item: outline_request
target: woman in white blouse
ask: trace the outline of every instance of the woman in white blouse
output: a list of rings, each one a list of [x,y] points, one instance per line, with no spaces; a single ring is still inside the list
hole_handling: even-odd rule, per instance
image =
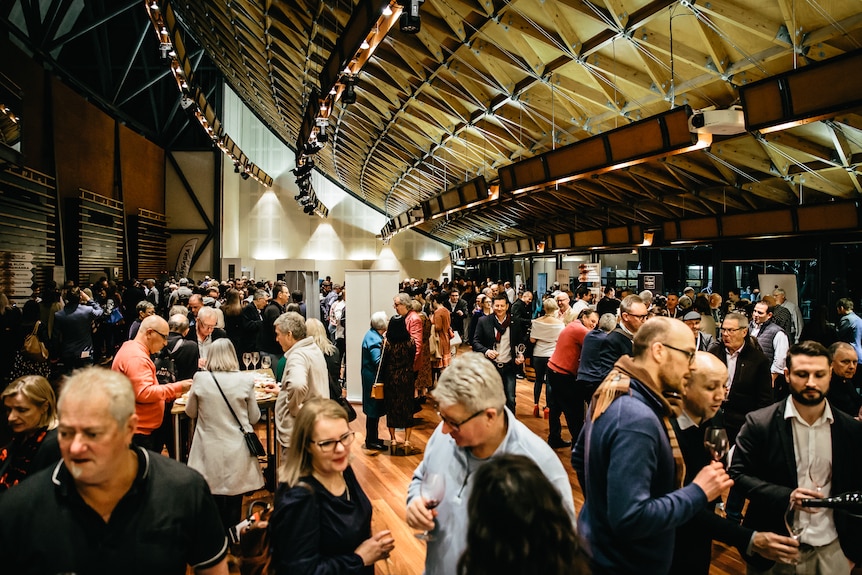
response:
[[[258,459],[250,453],[239,426],[245,431],[253,431],[253,426],[260,418],[260,411],[255,395],[253,371],[240,371],[234,346],[227,337],[213,342],[208,351],[206,362],[207,371],[200,371],[195,374],[186,407],[186,415],[197,420],[188,460],[188,466],[200,472],[206,480],[219,508],[223,524],[226,529],[238,523],[241,519],[243,494],[263,488],[264,481]],[[228,407],[228,402],[240,423],[234,417]]]
[[[556,313],[559,308],[554,298],[549,296],[542,303],[544,315],[532,321],[532,326],[530,334],[530,340],[534,345],[532,359],[532,364],[535,371],[534,394],[534,409],[532,414],[536,417],[540,417],[539,403],[542,387],[546,382],[547,368],[549,360],[553,353],[559,336],[565,325],[563,321],[555,317]],[[549,400],[547,396],[551,389],[546,388],[546,406],[543,411],[543,415],[547,418]]]

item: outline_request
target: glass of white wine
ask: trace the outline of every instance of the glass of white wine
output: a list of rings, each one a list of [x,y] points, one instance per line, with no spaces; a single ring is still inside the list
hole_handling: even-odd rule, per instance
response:
[[[251,362],[252,360],[252,356],[251,352],[244,352],[242,356],[243,362],[245,364],[246,370],[250,369]]]
[[[784,519],[785,525],[791,538],[799,542],[805,528],[801,521],[801,512],[795,509],[793,501],[791,500],[788,508],[784,515]],[[791,560],[790,564],[796,564],[799,560]]]
[[[258,366],[260,361],[260,352],[254,351],[256,352],[252,352],[252,360],[254,367],[256,370]]]

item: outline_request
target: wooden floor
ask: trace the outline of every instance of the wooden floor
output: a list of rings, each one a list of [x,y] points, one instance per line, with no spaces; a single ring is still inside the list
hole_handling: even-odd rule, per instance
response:
[[[414,537],[413,532],[404,521],[407,489],[412,473],[421,460],[422,455],[393,457],[386,453],[364,451],[360,446],[364,443],[365,419],[357,405],[358,418],[350,425],[357,434],[357,440],[354,444],[352,465],[363,488],[374,506],[374,529],[390,529],[396,538],[396,546],[387,566],[379,562],[376,573],[394,575],[419,575],[423,571],[425,551],[425,544]],[[518,379],[517,392],[517,418],[542,438],[547,439],[548,421],[533,417],[532,381]],[[744,565],[737,551],[715,543],[713,551],[712,575],[736,575],[745,573]],[[411,442],[422,449],[439,421],[432,407],[426,405],[417,416],[420,421],[414,429]],[[568,472],[577,511],[583,503],[583,496],[575,474],[570,463],[570,452],[567,448],[555,451]],[[382,424],[379,437],[388,439],[388,432]],[[568,430],[564,425],[563,438],[569,439]]]

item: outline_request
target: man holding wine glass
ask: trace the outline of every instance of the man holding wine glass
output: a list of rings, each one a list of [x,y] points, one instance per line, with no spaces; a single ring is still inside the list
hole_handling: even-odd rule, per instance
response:
[[[727,379],[727,367],[711,353],[698,350],[691,368],[691,375],[684,385],[682,413],[671,421],[686,465],[685,485],[690,483],[701,468],[713,461],[722,461],[729,451],[729,439],[720,412],[725,395],[725,383]],[[775,533],[759,532],[717,515],[714,510],[717,500],[713,500],[690,521],[677,528],[670,575],[708,575],[710,566],[713,539],[736,547],[742,554],[751,551],[772,559],[789,561],[797,557],[798,543],[789,537]]]
[[[837,509],[822,510],[801,506],[804,499],[824,497],[862,489],[862,424],[839,410],[833,409],[826,397],[830,386],[832,355],[818,342],[806,341],[790,347],[786,360],[785,374],[791,396],[776,404],[750,413],[738,436],[730,474],[750,501],[743,525],[753,528],[774,531],[789,530],[800,542],[799,564],[787,565],[774,564],[760,557],[745,555],[750,574],[771,573],[806,573],[828,575],[849,574],[854,564],[862,563],[862,518]]]
[[[414,472],[408,490],[406,517],[407,524],[418,531],[428,531],[429,537],[425,566],[425,575],[450,575],[458,572],[457,563],[467,544],[468,513],[467,502],[474,486],[475,472],[493,456],[504,454],[521,454],[533,460],[559,492],[566,512],[574,523],[574,507],[571,488],[566,471],[552,449],[538,436],[517,419],[507,407],[500,374],[494,365],[479,353],[471,352],[456,356],[442,373],[433,394],[441,421],[428,442],[423,460]],[[441,477],[432,483],[432,474]]]
[[[683,385],[690,375],[696,349],[690,329],[680,321],[665,317],[654,317],[642,325],[634,336],[631,356],[623,355],[594,393],[588,416],[572,454],[572,464],[584,493],[585,502],[578,517],[578,535],[591,558],[594,573],[634,574],[639,573],[667,573],[671,565],[675,529],[690,520],[733,484],[721,464],[714,461],[697,470],[690,484],[684,485],[685,463],[669,419],[680,415]]]

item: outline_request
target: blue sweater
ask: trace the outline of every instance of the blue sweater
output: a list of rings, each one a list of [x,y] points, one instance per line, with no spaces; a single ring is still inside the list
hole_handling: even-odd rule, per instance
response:
[[[650,389],[631,378],[631,394],[618,398],[594,424],[588,419],[573,451],[572,464],[584,489],[585,502],[578,518],[578,532],[585,549],[592,558],[598,573],[605,572],[619,574],[667,574],[671,564],[676,527],[688,521],[708,503],[704,492],[695,483],[675,490],[675,465],[667,433],[661,420],[663,405]]]

